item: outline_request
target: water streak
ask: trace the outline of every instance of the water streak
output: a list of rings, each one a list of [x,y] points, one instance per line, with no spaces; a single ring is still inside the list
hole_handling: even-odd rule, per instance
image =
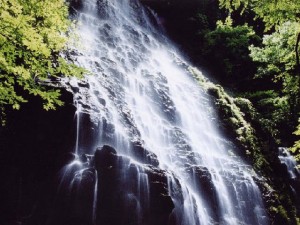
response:
[[[92,214],[93,223],[96,224],[96,214],[97,206],[98,190],[98,175],[96,169],[95,171],[95,183],[93,199],[93,216]]]
[[[282,164],[285,164],[287,168],[287,171],[291,179],[296,179],[299,175],[300,177],[300,171],[297,167],[297,163],[294,157],[290,154],[288,149],[283,147],[280,147],[279,150],[279,156],[278,156]]]
[[[178,225],[209,225],[213,224],[230,225],[248,224],[253,225],[266,225],[268,221],[259,190],[250,174],[250,168],[236,157],[230,156],[229,152],[231,148],[230,144],[218,131],[214,122],[216,117],[208,96],[193,78],[188,69],[189,65],[156,26],[155,17],[150,10],[145,9],[137,0],[91,0],[82,2],[83,6],[77,13],[80,25],[78,32],[81,39],[82,47],[75,58],[79,64],[93,73],[83,81],[79,81],[74,78],[65,82],[71,85],[78,111],[77,119],[81,113],[89,114],[93,124],[94,134],[88,148],[94,150],[96,146],[107,144],[117,149],[119,155],[123,155],[134,161],[139,161],[134,148],[134,143],[139,143],[152,154],[156,156],[159,162],[159,168],[168,172],[168,190],[175,206],[172,215]],[[137,194],[127,187],[129,201],[136,202],[138,215],[146,214],[150,191],[147,174],[141,167],[137,167]],[[85,142],[82,138],[77,137],[76,146],[77,152],[88,147],[80,148]],[[132,174],[124,172],[123,179],[123,185]],[[78,131],[84,128],[78,126],[77,135],[82,133]],[[138,224],[142,224],[142,218],[138,217]],[[93,196],[97,199],[97,191]],[[96,204],[94,199],[93,211]]]

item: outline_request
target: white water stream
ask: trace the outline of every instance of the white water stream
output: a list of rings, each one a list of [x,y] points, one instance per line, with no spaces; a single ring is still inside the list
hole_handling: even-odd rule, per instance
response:
[[[250,173],[251,169],[236,157],[230,156],[228,143],[216,129],[216,120],[209,98],[187,70],[188,65],[172,45],[154,25],[155,17],[149,10],[145,10],[137,0],[84,0],[82,10],[78,11],[79,28],[78,33],[80,38],[81,46],[76,57],[79,64],[91,71],[92,75],[86,77],[85,81],[79,81],[75,79],[68,81],[72,86],[77,113],[77,137],[75,154],[93,154],[95,147],[108,144],[114,147],[120,155],[125,155],[135,160],[132,143],[141,143],[143,147],[156,155],[159,162],[159,167],[168,172],[168,189],[176,208],[171,212],[176,219],[176,224],[185,225],[211,225],[215,224],[228,225],[266,225],[268,221],[261,198],[261,194]],[[149,197],[148,176],[140,170],[138,185],[139,193],[138,200],[146,202]],[[81,122],[81,115],[89,114],[94,123],[89,140],[85,140],[86,136],[82,134],[86,128]],[[180,188],[182,192],[183,202],[179,200],[176,192]],[[93,210],[96,205],[94,201]]]
[[[279,147],[279,158],[281,162],[281,163],[286,165],[287,172],[288,172],[290,180],[291,179],[295,179],[300,175],[300,171],[298,167],[297,169],[297,163],[294,157],[290,154],[288,149],[284,147]]]

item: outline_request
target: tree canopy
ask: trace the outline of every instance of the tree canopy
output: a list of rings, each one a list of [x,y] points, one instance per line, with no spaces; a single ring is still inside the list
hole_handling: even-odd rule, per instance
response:
[[[0,98],[0,106],[2,114],[6,107],[11,106],[15,109],[20,109],[20,104],[27,101],[23,94],[26,92],[33,95],[39,96],[43,99],[44,103],[43,107],[47,110],[52,109],[64,103],[59,99],[60,93],[58,89],[47,87],[41,84],[50,79],[65,76],[80,76],[84,71],[72,63],[70,63],[60,54],[67,49],[68,37],[68,32],[72,24],[68,17],[68,8],[64,0],[47,0],[43,1],[37,0],[0,0]]]
[[[252,0],[219,0],[220,6],[229,10],[229,11],[236,10],[240,9],[242,13],[246,10],[251,10],[255,13],[257,18],[261,18],[265,24],[266,30],[268,30],[274,27],[278,27],[284,23],[288,21],[293,22],[300,22],[299,12],[300,14],[300,7],[299,0],[266,0],[262,1]]]
[[[248,48],[249,45],[260,38],[254,33],[253,29],[246,24],[241,26],[233,26],[233,22],[231,18],[227,17],[225,21],[217,21],[217,25],[215,30],[207,32],[204,37],[205,43],[203,50],[204,54],[209,57],[213,59],[215,64],[223,71],[224,80],[228,80],[229,83],[233,83],[232,80],[234,79],[244,81],[248,73],[253,72],[250,68],[251,66],[251,59],[249,55],[250,52]]]
[[[300,31],[300,4],[299,0],[267,0],[263,1],[251,0],[219,0],[220,6],[230,11],[240,11],[242,15],[246,10],[254,12],[255,18],[259,18],[264,24],[266,33],[263,37],[263,41],[261,46],[250,46],[250,55],[253,61],[257,62],[257,69],[256,77],[268,78],[276,84],[277,97],[268,100],[273,102],[275,107],[272,116],[272,121],[285,121],[290,124],[294,124],[295,134],[300,136],[300,125],[295,126],[300,109],[300,66],[299,53]],[[292,150],[296,153],[296,157],[300,159],[300,141],[296,141]]]

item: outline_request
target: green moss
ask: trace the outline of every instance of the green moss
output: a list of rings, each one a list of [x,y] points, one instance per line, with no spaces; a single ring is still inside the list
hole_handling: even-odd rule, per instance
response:
[[[213,101],[217,109],[220,120],[226,132],[231,134],[238,145],[242,150],[245,156],[251,161],[253,165],[256,170],[261,172],[267,169],[269,166],[262,153],[257,135],[254,129],[248,121],[249,120],[257,117],[257,113],[249,100],[244,98],[234,98],[227,94],[225,90],[219,85],[214,84],[204,77],[201,72],[194,68],[190,67],[189,70],[200,84],[213,99]]]
[[[272,210],[275,212],[275,216],[277,213],[277,218],[278,216],[277,220],[285,221],[286,223],[290,223],[290,217],[289,219],[288,214],[287,212],[282,205],[279,205],[277,208],[273,207],[272,206]]]
[[[271,167],[274,157],[277,158],[272,149],[269,143],[265,143],[269,140],[264,139],[264,135],[272,135],[270,130],[264,128],[269,126],[262,120],[260,115],[253,106],[251,102],[247,99],[239,97],[236,98],[232,97],[219,85],[214,84],[204,77],[202,73],[195,68],[189,67],[190,72],[204,89],[212,98],[212,100],[216,108],[221,126],[238,147],[243,155],[252,165],[255,171],[262,175],[258,183],[261,187],[271,220],[276,224],[299,224],[299,220],[296,216],[296,210],[290,197],[289,190],[284,184],[284,181],[279,179],[273,179],[276,175]],[[274,165],[276,166],[276,161]]]

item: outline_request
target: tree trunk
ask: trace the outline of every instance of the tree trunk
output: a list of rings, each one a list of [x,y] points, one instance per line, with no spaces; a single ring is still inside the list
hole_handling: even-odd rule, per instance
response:
[[[299,51],[299,47],[300,37],[300,33],[298,33],[296,43],[295,49],[296,57],[296,70],[298,74],[300,71],[300,66]]]

